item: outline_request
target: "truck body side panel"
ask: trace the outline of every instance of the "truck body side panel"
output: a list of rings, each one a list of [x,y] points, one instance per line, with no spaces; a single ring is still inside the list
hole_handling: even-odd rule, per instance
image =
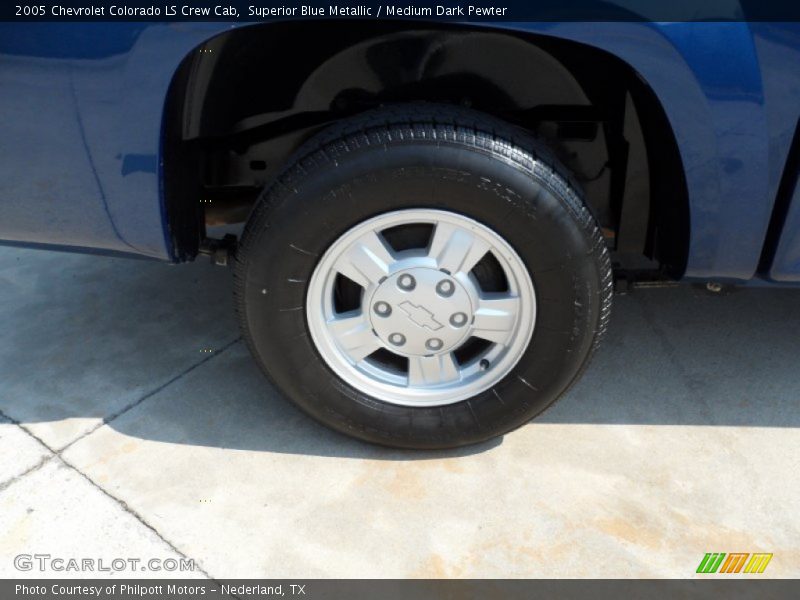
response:
[[[25,23],[0,25],[0,192],[4,218],[0,219],[0,240],[21,244],[62,246],[133,254],[172,261],[173,257],[161,189],[161,146],[164,102],[171,81],[181,61],[201,43],[242,23],[196,22],[166,24],[120,23]],[[629,64],[655,92],[675,133],[685,171],[690,201],[690,252],[686,273],[688,278],[718,278],[745,281],[755,276],[779,184],[800,107],[797,60],[800,49],[800,23],[629,23],[495,23],[482,26],[563,38],[605,50]],[[795,202],[784,236],[800,230],[800,210]],[[800,264],[780,267],[800,274]],[[786,254],[791,264],[792,242],[787,242]]]

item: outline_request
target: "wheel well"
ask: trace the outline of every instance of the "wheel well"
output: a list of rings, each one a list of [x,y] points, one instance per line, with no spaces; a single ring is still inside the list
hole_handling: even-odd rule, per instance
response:
[[[214,37],[186,57],[174,77],[166,102],[164,136],[164,194],[176,255],[181,261],[195,257],[215,225],[244,221],[257,195],[303,141],[327,124],[385,104],[422,101],[471,106],[522,127],[545,139],[579,182],[621,268],[665,268],[674,277],[683,273],[688,251],[688,201],[682,165],[672,130],[654,92],[626,63],[599,49],[545,36],[479,28],[399,22],[372,23],[350,22],[334,29],[324,22],[288,22],[244,27]]]

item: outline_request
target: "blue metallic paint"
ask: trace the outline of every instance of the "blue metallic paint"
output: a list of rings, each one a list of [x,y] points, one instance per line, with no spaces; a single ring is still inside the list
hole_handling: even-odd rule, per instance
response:
[[[0,156],[0,197],[4,198],[0,238],[16,243],[49,244],[136,254],[161,259],[172,259],[161,199],[160,143],[164,100],[173,74],[184,56],[207,39],[240,24],[194,22],[169,24],[110,23],[100,24],[57,23],[0,25]],[[690,198],[691,242],[686,277],[749,280],[755,275],[791,139],[800,114],[800,23],[500,23],[490,25],[572,40],[606,50],[630,64],[655,91],[674,130],[685,169]],[[796,193],[771,275],[774,280],[800,281],[800,202]]]
[[[770,183],[776,189],[782,176],[786,155],[796,131],[800,131],[800,24],[795,23],[779,24],[754,24],[753,28],[762,68],[762,80],[769,101],[766,106],[767,114],[768,136],[770,140]],[[773,281],[785,283],[800,283],[800,187],[797,180],[798,174],[794,165],[795,172],[789,174],[788,181],[794,176],[795,190],[788,189],[791,199],[775,256],[767,277]]]
[[[162,207],[159,168],[160,144],[163,108],[168,87],[180,61],[195,47],[225,27],[218,24],[61,23],[0,24],[0,101],[3,113],[0,128],[0,195],[4,199],[0,239],[126,253],[168,260],[172,259]]]

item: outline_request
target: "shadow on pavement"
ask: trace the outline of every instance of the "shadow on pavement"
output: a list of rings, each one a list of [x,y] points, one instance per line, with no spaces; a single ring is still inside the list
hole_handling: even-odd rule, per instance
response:
[[[445,453],[395,452],[354,441],[323,428],[282,399],[262,375],[241,343],[233,315],[230,272],[203,262],[183,266],[15,249],[0,249],[0,321],[3,325],[0,347],[0,410],[7,416],[26,425],[55,447],[62,447],[96,427],[99,418],[124,435],[170,443],[259,451],[396,460],[465,455],[485,451],[503,440]],[[800,426],[800,379],[798,375],[800,348],[800,290],[745,289],[718,296],[690,286],[637,292],[617,297],[610,332],[585,376],[555,406],[527,427],[557,424],[595,424],[794,427]]]

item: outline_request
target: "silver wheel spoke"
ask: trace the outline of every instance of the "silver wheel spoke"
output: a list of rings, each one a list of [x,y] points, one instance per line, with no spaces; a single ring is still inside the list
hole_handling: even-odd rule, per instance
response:
[[[361,394],[400,406],[434,407],[457,403],[489,389],[510,372],[531,340],[536,316],[536,300],[532,281],[522,260],[500,234],[462,214],[432,209],[403,209],[382,214],[353,226],[330,245],[319,261],[309,281],[305,306],[310,336],[323,360],[341,380]],[[485,291],[476,277],[466,276],[488,252],[497,259],[486,265],[491,276],[505,277],[508,287],[504,294]],[[435,226],[426,248],[418,241],[419,225]],[[486,339],[493,344],[469,344],[472,337]],[[348,278],[357,285],[341,286],[339,276]],[[388,240],[400,243],[404,250],[394,251]]]
[[[514,329],[520,304],[519,297],[482,298],[475,313],[472,334],[486,340],[501,344],[506,343]]]
[[[339,345],[346,354],[357,363],[381,347],[380,341],[373,333],[368,319],[362,313],[355,316],[349,316],[337,318],[328,321],[328,328]]]
[[[452,353],[432,356],[417,356],[409,357],[409,363],[408,382],[409,386],[427,386],[454,382],[460,379],[459,368]]]
[[[435,227],[429,250],[429,255],[436,260],[439,268],[444,269],[454,274],[460,272],[468,273],[477,264],[490,248],[489,244],[466,229],[448,223],[438,222]]]
[[[335,263],[334,268],[340,273],[365,288],[375,285],[389,273],[389,267],[395,260],[376,232],[372,231],[359,238]]]

